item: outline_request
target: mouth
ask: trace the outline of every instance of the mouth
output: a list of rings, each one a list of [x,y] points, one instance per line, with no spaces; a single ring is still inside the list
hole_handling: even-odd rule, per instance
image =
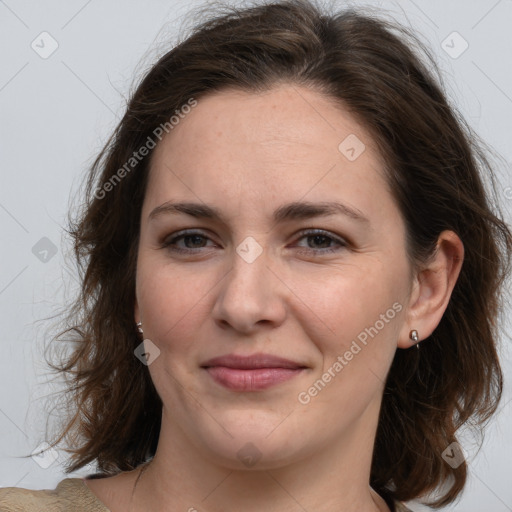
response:
[[[232,354],[207,360],[201,366],[215,382],[233,391],[258,391],[266,389],[286,381],[300,374],[308,367],[299,363],[267,354],[257,354],[250,356],[240,356]]]

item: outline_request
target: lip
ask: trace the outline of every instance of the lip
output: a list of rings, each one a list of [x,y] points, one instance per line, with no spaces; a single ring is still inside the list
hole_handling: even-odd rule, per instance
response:
[[[288,380],[302,373],[306,366],[297,362],[266,354],[256,354],[249,356],[230,354],[211,359],[200,365],[217,383],[231,390],[240,391],[257,391],[266,389]]]

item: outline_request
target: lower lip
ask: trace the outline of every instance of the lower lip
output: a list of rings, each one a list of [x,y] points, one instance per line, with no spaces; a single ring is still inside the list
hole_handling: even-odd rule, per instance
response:
[[[218,383],[229,389],[239,391],[256,391],[263,390],[288,380],[300,374],[304,370],[300,368],[291,369],[289,368],[270,368],[248,369],[237,369],[219,366],[205,368],[211,377]]]

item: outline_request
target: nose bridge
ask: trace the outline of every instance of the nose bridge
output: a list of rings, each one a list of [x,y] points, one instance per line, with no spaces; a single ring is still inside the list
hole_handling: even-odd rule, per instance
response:
[[[217,297],[213,312],[215,319],[224,323],[228,323],[237,330],[249,330],[256,324],[263,321],[278,323],[282,321],[284,313],[284,307],[279,289],[279,282],[267,267],[269,263],[269,253],[254,237],[247,237],[237,246],[233,256],[231,270],[226,276],[222,283],[222,287]]]
[[[238,299],[244,299],[243,302],[248,306],[255,307],[263,301],[266,295],[270,295],[272,286],[269,284],[270,273],[267,268],[269,256],[268,251],[258,242],[252,237],[246,237],[236,248],[232,262],[232,268],[226,284],[226,292]]]

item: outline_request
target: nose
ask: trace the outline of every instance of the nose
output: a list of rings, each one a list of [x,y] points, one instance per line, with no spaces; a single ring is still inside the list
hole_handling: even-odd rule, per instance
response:
[[[220,289],[216,298],[212,313],[215,322],[223,329],[231,328],[241,333],[250,334],[265,326],[275,328],[282,324],[286,316],[286,297],[288,289],[271,268],[267,250],[263,251],[253,262],[247,261],[236,252],[233,252],[233,262],[232,267],[220,284]]]

